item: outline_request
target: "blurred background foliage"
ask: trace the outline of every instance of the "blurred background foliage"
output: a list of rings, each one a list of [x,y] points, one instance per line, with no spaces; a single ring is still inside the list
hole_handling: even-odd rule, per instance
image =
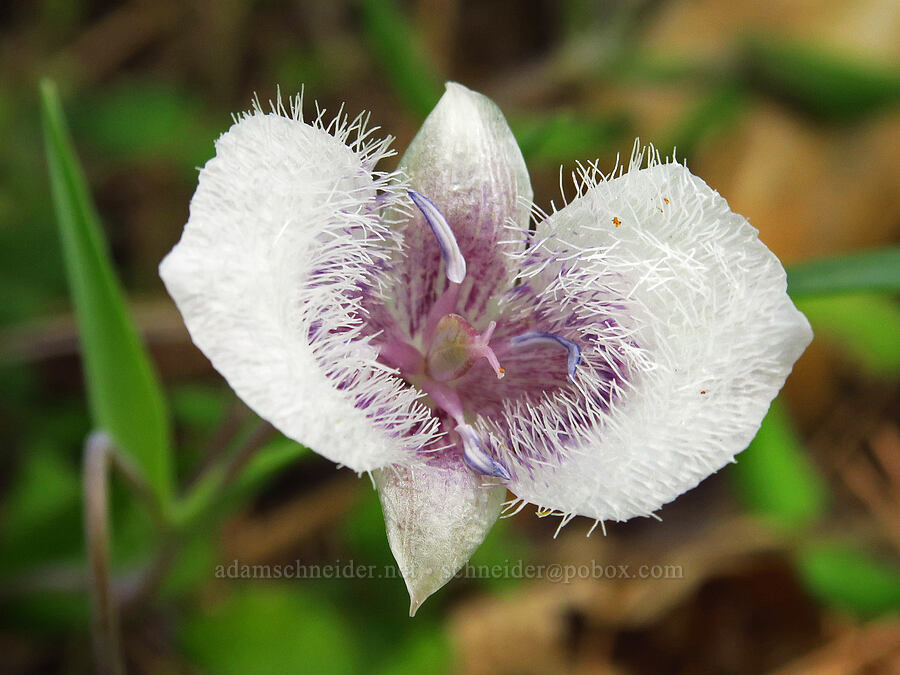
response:
[[[132,672],[723,672],[900,670],[900,395],[900,320],[896,246],[900,221],[900,5],[894,0],[562,0],[334,0],[326,2],[267,0],[39,0],[0,4],[0,464],[0,669],[4,672],[91,672],[80,467],[84,437],[100,424],[126,445],[165,509],[162,528],[119,476],[112,481],[113,557],[127,665]],[[234,398],[190,341],[156,274],[158,262],[179,237],[199,167],[213,154],[213,141],[257,92],[263,101],[301,86],[326,109],[366,110],[405,147],[450,78],[492,96],[506,113],[529,164],[539,205],[559,200],[559,175],[596,156],[608,170],[638,136],[681,158],[747,216],[789,268],[790,288],[817,333],[750,449],[729,467],[661,511],[663,520],[607,526],[607,536],[583,537],[590,524],[576,520],[553,539],[556,523],[525,513],[497,524],[472,564],[681,564],[684,578],[632,580],[457,579],[408,620],[402,580],[327,579],[288,582],[216,579],[216,565],[271,563],[393,565],[373,487],[287,440],[273,437]],[[37,87],[44,76],[57,82],[77,160],[52,86]]]

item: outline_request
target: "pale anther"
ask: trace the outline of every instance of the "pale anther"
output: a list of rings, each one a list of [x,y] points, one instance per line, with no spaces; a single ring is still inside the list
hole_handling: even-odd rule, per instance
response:
[[[551,333],[536,331],[530,331],[517,336],[513,337],[510,342],[512,346],[517,347],[545,344],[553,344],[561,346],[567,350],[567,366],[568,376],[571,381],[574,381],[577,368],[581,362],[581,348],[576,342],[558,335]]]
[[[449,281],[456,283],[462,283],[466,275],[466,262],[460,250],[455,236],[452,229],[444,216],[434,203],[424,196],[410,189],[407,194],[423,214],[437,240],[446,268],[446,275]]]
[[[501,478],[505,480],[510,480],[511,476],[505,467],[487,454],[483,449],[475,431],[469,424],[460,424],[455,429],[463,441],[464,460],[469,467],[481,474]]]

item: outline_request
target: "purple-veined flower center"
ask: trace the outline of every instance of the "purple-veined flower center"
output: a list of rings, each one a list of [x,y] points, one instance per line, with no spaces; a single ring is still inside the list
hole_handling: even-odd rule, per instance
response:
[[[409,197],[422,213],[438,244],[444,265],[447,282],[444,290],[428,311],[421,333],[410,340],[396,338],[387,340],[380,347],[380,361],[397,369],[405,380],[426,394],[441,416],[452,424],[451,439],[462,452],[465,462],[478,473],[508,479],[510,475],[506,468],[485,451],[479,436],[465,415],[482,412],[467,405],[475,392],[494,388],[490,384],[470,387],[467,376],[482,360],[490,367],[497,381],[506,375],[496,349],[508,354],[543,347],[563,347],[567,353],[567,380],[574,382],[577,368],[581,361],[581,350],[576,342],[552,333],[529,330],[495,339],[496,321],[491,321],[480,331],[464,316],[458,312],[460,287],[467,277],[467,266],[451,226],[436,205],[425,196],[409,190]],[[558,386],[563,376],[562,372],[546,374],[547,387]],[[540,388],[540,380],[534,386]]]

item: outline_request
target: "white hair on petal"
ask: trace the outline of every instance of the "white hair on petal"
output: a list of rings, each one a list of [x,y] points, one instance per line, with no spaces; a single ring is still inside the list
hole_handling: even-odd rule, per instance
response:
[[[573,338],[582,348],[582,359],[572,386],[544,392],[539,397],[504,401],[500,416],[479,419],[479,428],[487,437],[492,450],[504,465],[515,468],[541,466],[551,468],[567,459],[575,439],[593,429],[616,423],[616,408],[639,374],[656,368],[650,355],[635,343],[637,327],[622,319],[622,299],[611,287],[613,279],[601,271],[592,271],[586,276],[575,266],[544,279],[536,306],[530,297],[515,294],[500,305],[505,316],[540,314],[546,321],[562,323],[574,317],[578,333]],[[533,261],[523,267],[520,278],[527,280],[543,274],[549,264],[578,259],[568,255],[555,259],[543,257],[536,261],[526,253],[522,257]],[[561,429],[571,430],[563,436],[555,432]]]
[[[533,207],[539,222],[521,259],[520,282],[538,290],[538,306],[528,310],[524,295],[514,295],[511,303],[523,302],[522,311],[536,311],[560,318],[568,315],[584,336],[601,336],[580,344],[585,358],[574,386],[547,391],[537,400],[507,402],[500,417],[480,418],[472,425],[482,433],[493,454],[513,475],[508,487],[518,496],[512,504],[535,503],[540,516],[559,515],[564,526],[577,513],[598,522],[623,520],[640,515],[655,517],[654,511],[730,461],[748,444],[795,361],[811,339],[809,325],[787,297],[784,271],[776,257],[761,243],[745,218],[731,212],[725,200],[683,166],[636,142],[627,166],[619,164],[605,175],[594,161],[579,165],[573,175],[576,197],[548,215]],[[606,383],[607,398],[590,395]],[[616,322],[603,331],[604,321],[611,317]]]
[[[375,138],[366,112],[351,118],[342,108],[330,120],[317,104],[315,119],[304,121],[302,93],[283,102],[280,89],[269,113],[263,112],[258,99],[217,142],[217,154],[203,170],[182,240],[161,264],[161,275],[180,308],[193,338],[246,403],[287,435],[357,472],[414,460],[418,449],[441,437],[437,419],[421,401],[422,393],[404,383],[395,371],[379,363],[371,329],[367,329],[365,300],[383,292],[385,270],[393,252],[402,245],[390,225],[408,211],[405,183],[397,173],[372,170],[379,161],[394,154],[391,137]]]
[[[365,289],[379,295],[383,293],[386,280],[383,272],[393,253],[401,244],[391,230],[392,219],[408,216],[406,188],[397,172],[372,172],[373,185],[362,186],[359,191],[370,192],[373,186],[383,197],[375,218],[364,201],[353,192],[341,193],[331,190],[321,205],[323,212],[341,213],[343,217],[336,227],[320,234],[320,244],[307,266],[316,272],[307,281],[297,299],[303,310],[302,327],[311,331],[311,345],[318,361],[329,377],[358,404],[362,404],[375,427],[401,440],[411,455],[437,438],[439,421],[420,400],[424,395],[397,377],[395,370],[376,362],[370,335],[366,335],[365,310],[358,292]],[[390,147],[393,136],[372,140],[371,135],[378,127],[368,128],[370,117],[365,111],[351,119],[344,111],[344,104],[330,121],[325,121],[326,110],[316,104],[317,114],[312,125],[334,137],[357,155],[363,167],[373,168],[381,159],[397,154]],[[303,121],[302,94],[290,99],[290,119]],[[273,113],[286,116],[280,93]]]

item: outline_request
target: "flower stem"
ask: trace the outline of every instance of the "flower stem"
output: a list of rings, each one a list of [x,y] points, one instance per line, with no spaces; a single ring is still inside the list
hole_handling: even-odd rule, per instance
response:
[[[120,645],[120,632],[118,610],[111,583],[109,508],[108,497],[108,475],[114,452],[110,438],[103,432],[94,432],[87,439],[84,451],[83,480],[86,545],[89,564],[90,590],[92,609],[92,630],[95,653],[99,672],[105,675],[120,675],[125,672]]]

